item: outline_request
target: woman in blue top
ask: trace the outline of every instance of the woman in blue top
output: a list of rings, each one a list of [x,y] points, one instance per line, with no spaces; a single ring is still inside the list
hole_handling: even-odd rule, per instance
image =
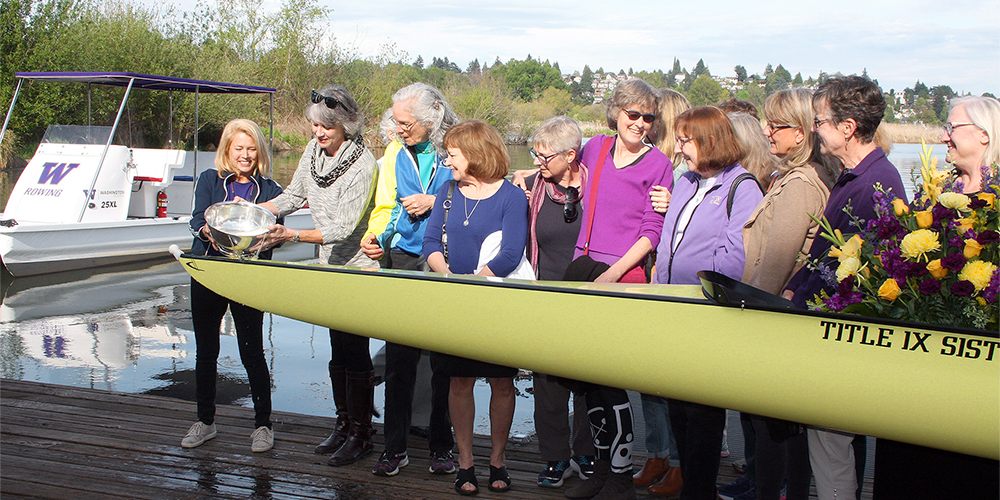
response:
[[[192,279],[191,294],[193,325],[196,342],[196,390],[198,421],[193,424],[181,442],[183,448],[193,448],[216,436],[217,432],[214,424],[217,366],[220,349],[220,326],[226,310],[230,310],[235,324],[241,360],[247,372],[255,413],[255,431],[251,434],[253,452],[267,451],[273,447],[269,372],[263,352],[263,312],[228,299],[210,290]],[[258,203],[270,200],[282,192],[282,188],[268,176],[271,160],[262,132],[255,122],[238,118],[228,123],[223,131],[215,162],[217,169],[206,170],[199,176],[195,194],[195,204],[190,226],[195,236],[192,254],[222,256],[210,235],[205,219],[205,211],[212,204],[237,198]],[[271,259],[270,249],[260,252],[259,258]]]
[[[435,272],[505,277],[513,274],[521,277],[524,269],[531,278],[531,268],[524,255],[528,232],[528,204],[523,191],[504,179],[509,170],[510,160],[501,136],[492,126],[480,121],[468,121],[451,128],[443,138],[447,153],[445,163],[452,171],[455,182],[446,184],[437,194],[423,241],[423,252],[431,269]],[[459,471],[455,486],[457,493],[470,496],[478,491],[472,452],[475,405],[473,387],[477,377],[487,377],[491,387],[490,413],[492,452],[490,458],[490,491],[507,491],[512,483],[505,467],[504,451],[512,421],[515,399],[513,380],[517,369],[441,354],[440,364],[450,376],[449,407],[459,452]]]

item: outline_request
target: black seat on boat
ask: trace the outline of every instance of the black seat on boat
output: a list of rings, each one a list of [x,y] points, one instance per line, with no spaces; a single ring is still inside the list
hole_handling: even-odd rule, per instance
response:
[[[795,309],[794,304],[788,300],[735,280],[722,274],[712,271],[703,270],[697,273],[703,287],[703,291],[706,297],[715,301],[720,304],[747,306],[755,306],[784,309]]]

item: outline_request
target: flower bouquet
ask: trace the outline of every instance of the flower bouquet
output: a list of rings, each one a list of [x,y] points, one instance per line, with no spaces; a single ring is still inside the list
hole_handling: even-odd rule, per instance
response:
[[[931,159],[932,149],[925,145],[921,154],[923,183],[918,188],[914,201],[908,204],[891,196],[876,185],[876,220],[864,221],[854,218],[853,224],[860,232],[847,238],[838,230],[832,230],[825,218],[819,222],[824,232],[822,236],[832,242],[828,257],[838,259],[835,270],[822,262],[810,262],[809,266],[820,271],[829,285],[837,290],[831,295],[824,291],[809,302],[817,310],[845,312],[919,322],[998,330],[998,296],[1000,289],[1000,239],[997,197],[1000,192],[1000,176],[996,167],[983,167],[983,191],[973,196],[962,194],[962,184],[936,168],[937,158]]]

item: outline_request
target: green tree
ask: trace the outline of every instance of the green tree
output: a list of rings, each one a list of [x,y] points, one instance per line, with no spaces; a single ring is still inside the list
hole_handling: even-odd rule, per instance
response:
[[[468,79],[457,79],[443,91],[446,97],[458,115],[464,119],[477,119],[485,121],[496,127],[500,131],[502,136],[507,136],[514,118],[514,104],[509,87],[503,79],[492,74],[487,73],[474,84]]]
[[[504,78],[509,86],[517,97],[524,101],[535,100],[546,88],[553,87],[560,89],[565,89],[566,85],[562,80],[561,73],[547,62],[541,63],[533,59],[522,61],[512,59],[505,65],[491,70]]]
[[[562,115],[567,114],[573,108],[573,104],[570,93],[564,89],[558,89],[554,87],[550,87],[543,92],[538,100],[546,105],[551,106],[555,115]]]
[[[418,55],[417,59],[414,61],[413,66],[417,69],[423,69],[424,65],[424,61],[422,57],[423,56]]]
[[[686,95],[692,106],[714,105],[730,97],[728,91],[706,73],[695,79]]]
[[[745,82],[747,79],[747,71],[744,66],[740,65],[735,65],[734,70],[737,76],[737,80],[741,83]]]
[[[700,58],[691,74],[695,79],[704,74],[711,76],[708,67],[704,63],[703,59]]]
[[[466,73],[470,75],[474,75],[476,76],[481,75],[482,71],[478,58],[477,58],[470,62],[466,69]]]

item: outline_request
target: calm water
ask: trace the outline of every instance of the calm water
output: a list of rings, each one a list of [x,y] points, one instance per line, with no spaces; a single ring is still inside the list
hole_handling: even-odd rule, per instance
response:
[[[0,307],[0,373],[1,377],[134,393],[163,394],[194,400],[194,339],[190,316],[189,277],[175,261],[143,267],[101,269],[101,273],[71,273],[14,280],[3,270],[2,303]],[[266,355],[272,375],[274,409],[316,415],[333,415],[326,365],[330,355],[327,330],[276,315],[265,315]],[[249,390],[239,358],[232,323],[225,323],[220,364],[219,402],[249,406]],[[533,431],[530,380],[520,380],[513,434],[530,435]],[[900,170],[906,187],[912,193],[911,170],[919,168],[919,145],[895,145],[889,158]],[[486,412],[489,390],[483,382],[477,389],[477,432],[485,432],[488,427]],[[299,158],[294,154],[279,162],[275,176],[286,185]],[[511,146],[510,150],[515,168],[528,168],[532,165],[526,146]],[[376,406],[381,408],[383,401],[381,386],[376,389]],[[944,147],[936,146],[935,153],[943,163]],[[373,355],[382,345],[381,341],[372,340]]]

